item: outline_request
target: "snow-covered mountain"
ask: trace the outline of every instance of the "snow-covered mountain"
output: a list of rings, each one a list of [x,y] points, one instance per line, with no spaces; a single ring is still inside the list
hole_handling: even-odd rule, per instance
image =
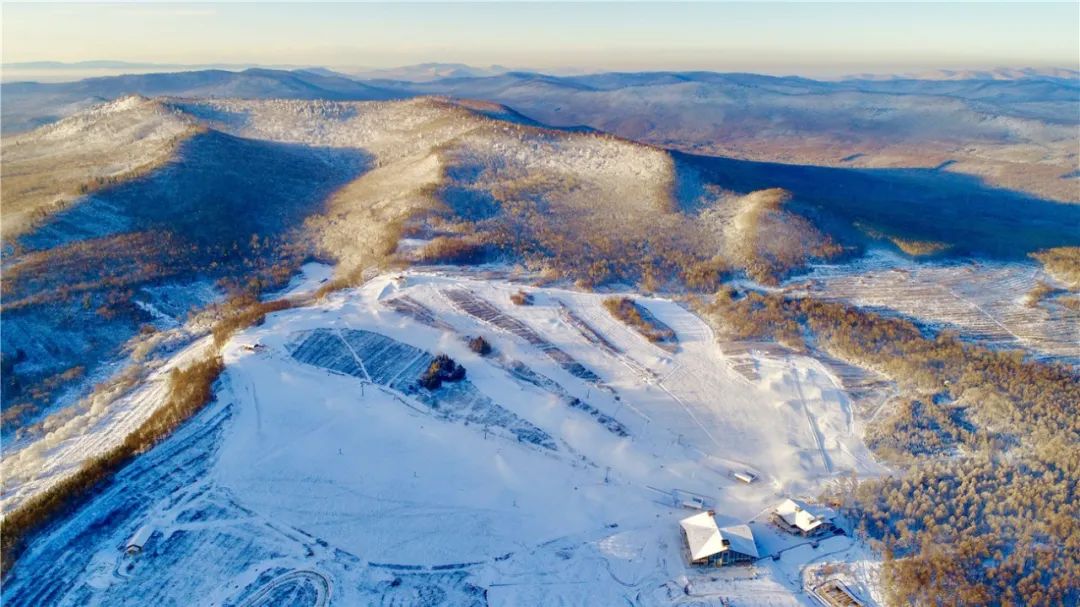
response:
[[[330,150],[240,138],[204,127],[196,117],[154,99],[128,97],[83,112],[48,126],[4,140],[3,353],[23,359],[6,376],[18,379],[18,390],[6,385],[2,402],[11,411],[25,404],[5,430],[30,424],[56,411],[58,404],[87,393],[116,359],[125,356],[124,343],[137,336],[145,322],[170,330],[183,323],[186,315],[221,296],[222,287],[264,276],[291,254],[282,249],[306,218],[321,211],[328,194],[366,170],[370,158],[359,150]]]
[[[329,75],[307,70],[292,71],[253,68],[240,71],[202,70],[167,73],[155,73],[91,78],[74,82],[60,83],[12,82],[0,85],[4,98],[2,113],[2,128],[5,133],[19,131],[52,121],[91,105],[132,94],[154,97],[166,95],[188,97],[338,99],[389,99],[403,95],[365,84],[341,75]]]
[[[546,129],[500,105],[427,98],[387,102],[312,100],[230,100],[126,97],[4,141],[4,200],[6,320],[4,351],[26,350],[35,330],[60,312],[85,317],[80,326],[93,334],[117,322],[94,311],[132,288],[150,288],[159,281],[196,280],[196,275],[245,282],[252,271],[286,245],[292,260],[311,254],[335,260],[342,277],[397,256],[420,261],[511,260],[586,284],[646,280],[654,286],[673,286],[693,275],[702,288],[715,287],[724,272],[746,272],[759,281],[774,282],[812,260],[910,241],[950,254],[1018,259],[1035,250],[1075,243],[1079,208],[1026,198],[936,171],[875,171],[795,166],[680,154],[599,133]],[[27,382],[95,364],[95,348],[81,338],[21,366]],[[122,341],[132,336],[147,313],[132,312],[115,335]],[[247,265],[221,261],[237,245],[244,245]],[[160,257],[166,248],[188,246],[189,254]],[[169,234],[155,244],[130,235]],[[143,257],[157,261],[137,272],[130,270]],[[421,244],[400,249],[400,239]]]
[[[886,167],[937,167],[978,176],[995,185],[1064,201],[1078,201],[1073,173],[1078,167],[1073,143],[1080,113],[1080,81],[1075,77],[999,80],[848,80],[833,82],[743,74],[659,72],[558,77],[527,73],[512,73],[486,78],[467,78],[385,87],[417,93],[435,93],[499,101],[545,124],[564,126],[583,125],[637,140],[697,153],[716,154],[766,161],[837,166]]]
[[[700,72],[607,73],[567,76],[437,64],[349,76],[327,70],[311,69],[292,71],[253,69],[240,72],[212,71],[115,77],[56,84],[4,83],[3,132],[14,132],[55,119],[93,103],[130,93],[157,96],[370,100],[434,94],[497,102],[543,124],[561,127],[585,127],[688,152],[730,156],[761,161],[834,166],[934,168],[976,176],[994,185],[1064,202],[1077,202],[1075,171],[1080,170],[1073,144],[1080,101],[1080,82],[1071,71],[955,74],[953,78],[856,78],[823,82],[806,78]]]
[[[199,131],[195,121],[156,102],[137,96],[131,96],[98,106],[32,132],[3,140],[2,186],[4,201],[3,237],[5,241],[32,228],[34,223],[61,209],[79,196],[109,183],[122,181],[153,170],[169,160],[183,141]]]
[[[92,97],[117,98],[3,140],[3,511],[25,549],[4,581],[4,604],[175,603],[197,595],[212,604],[676,604],[767,597],[776,604],[801,605],[827,580],[841,580],[865,602],[881,601],[881,556],[840,520],[844,534],[807,542],[772,522],[771,508],[786,496],[850,498],[850,474],[875,480],[905,432],[923,442],[905,448],[963,463],[1001,414],[1041,397],[997,391],[998,383],[966,389],[981,374],[1017,368],[1069,395],[1065,367],[1034,362],[1040,356],[1069,362],[1070,292],[1027,255],[1054,246],[1058,260],[1080,245],[1080,208],[990,186],[944,169],[797,165],[675,151],[625,136],[695,138],[724,131],[724,142],[785,141],[792,147],[818,136],[860,144],[850,126],[906,142],[972,140],[989,148],[1055,140],[1071,123],[1047,118],[1066,106],[1067,85],[899,81],[822,83],[741,74],[603,74],[576,78],[521,74],[366,84],[329,73],[253,70],[15,86],[19,110],[39,116]],[[687,505],[715,510],[719,526],[755,534],[753,569],[700,570],[685,563],[678,523]],[[919,344],[916,354],[866,361],[845,348]],[[899,417],[930,402],[936,415],[928,428]],[[863,424],[893,451],[870,452]],[[441,353],[468,370],[430,383],[448,366]],[[889,366],[929,361],[908,376]],[[1029,358],[980,348],[1022,348]]]
[[[692,280],[700,289],[715,288],[727,272],[745,273],[762,282],[775,282],[811,261],[895,243],[920,243],[927,250],[1016,260],[1035,250],[1076,243],[1077,207],[1048,203],[995,190],[943,173],[802,167],[679,154],[599,133],[553,130],[538,126],[500,105],[426,98],[388,102],[309,100],[224,100],[126,97],[4,141],[5,311],[4,352],[28,357],[13,370],[26,389],[4,391],[5,404],[34,404],[20,416],[27,424],[51,413],[63,387],[75,399],[101,378],[94,375],[147,320],[176,324],[188,311],[215,299],[214,281],[232,285],[269,280],[310,255],[336,261],[338,276],[347,277],[394,258],[421,262],[510,261],[585,285],[643,281],[664,289]],[[188,303],[127,305],[124,300],[156,301],[160,287],[181,283],[203,294]],[[59,314],[82,319],[61,333],[47,327]],[[56,385],[28,402],[31,387],[42,382]],[[173,309],[160,319],[151,308]]]
[[[630,596],[643,605],[674,605],[689,592],[747,598],[769,595],[781,604],[798,605],[790,576],[801,569],[851,567],[850,584],[866,597],[874,596],[877,558],[847,536],[823,538],[820,550],[769,525],[769,514],[778,494],[813,492],[835,474],[878,472],[848,419],[854,404],[838,392],[830,370],[810,358],[754,354],[761,376],[751,381],[737,369],[741,359],[718,350],[709,326],[674,301],[655,297],[637,300],[678,335],[678,352],[664,351],[606,313],[600,295],[564,289],[527,287],[534,304],[520,308],[509,301],[522,284],[469,273],[411,272],[378,276],[367,284],[271,317],[228,342],[216,402],[173,437],[139,460],[59,533],[34,542],[5,583],[5,598],[15,604],[75,605],[91,596],[106,603],[201,596],[213,604],[362,604],[459,605],[579,603],[607,606]],[[677,521],[689,513],[679,503],[699,494],[724,525],[749,522],[762,553],[782,556],[755,575],[710,582],[718,574],[685,569]],[[108,426],[118,433],[149,415],[170,366],[113,408]],[[416,387],[415,378],[437,353],[447,353],[467,368],[465,379],[431,390]],[[51,455],[59,460],[108,448],[109,436],[93,431],[69,439]],[[462,337],[482,334],[495,348],[487,357],[470,351]],[[294,284],[293,295],[318,287],[316,267],[311,276]],[[730,474],[753,470],[761,480],[745,486]],[[134,541],[136,558],[123,550]],[[48,590],[34,580],[49,578]]]

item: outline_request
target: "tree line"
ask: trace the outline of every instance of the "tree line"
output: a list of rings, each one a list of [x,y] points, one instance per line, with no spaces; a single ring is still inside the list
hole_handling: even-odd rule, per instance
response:
[[[897,474],[864,482],[842,502],[861,530],[885,555],[883,578],[890,605],[1074,605],[1080,597],[1080,522],[1076,514],[1077,483],[1080,478],[1080,424],[1075,411],[1080,399],[1080,377],[1068,366],[1026,360],[1021,352],[993,350],[961,340],[955,333],[926,331],[908,320],[886,316],[845,305],[758,291],[738,292],[730,288],[724,290],[705,308],[719,324],[737,338],[775,339],[799,350],[818,349],[853,363],[877,369],[894,379],[904,394],[883,421],[868,431],[868,445],[897,469]]]

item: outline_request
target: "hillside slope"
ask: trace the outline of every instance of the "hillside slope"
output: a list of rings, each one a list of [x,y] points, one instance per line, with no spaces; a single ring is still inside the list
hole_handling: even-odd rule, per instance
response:
[[[1080,205],[1063,204],[1004,189],[989,187],[970,176],[929,169],[861,169],[761,162],[722,157],[674,153],[681,170],[696,172],[704,182],[720,184],[739,193],[779,187],[794,194],[786,208],[813,219],[820,228],[841,242],[855,242],[869,238],[871,242],[919,242],[941,244],[950,255],[1022,260],[1031,252],[1051,247],[1080,244]]]
[[[866,553],[848,536],[824,538],[818,551],[771,527],[767,512],[782,493],[814,493],[833,477],[878,471],[852,423],[852,402],[825,367],[808,358],[756,355],[763,374],[751,382],[735,370],[703,320],[669,299],[639,297],[638,303],[675,330],[682,349],[675,354],[658,348],[604,312],[603,295],[566,289],[529,287],[536,305],[517,307],[509,299],[522,285],[463,273],[393,272],[304,306],[278,313],[227,342],[216,403],[102,487],[66,524],[37,538],[5,579],[4,598],[12,604],[173,603],[197,595],[214,604],[317,605],[322,597],[347,605],[684,605],[688,594],[753,600],[767,595],[778,605],[799,605],[798,588],[787,576],[828,562],[833,572]],[[717,572],[684,565],[678,520],[688,515],[678,499],[696,494],[717,510],[720,524],[751,524],[764,558],[755,573],[714,585]],[[415,381],[437,352],[447,353],[468,369],[465,378],[428,390]],[[109,443],[106,431],[53,450],[57,460]],[[152,535],[136,560],[116,548],[143,525]],[[497,353],[484,357],[468,349],[463,336],[485,334]],[[286,595],[298,575],[321,582],[322,591]],[[127,403],[117,426],[145,413],[147,395]],[[762,479],[749,487],[729,476],[733,470],[757,470]],[[467,312],[472,304],[497,312],[487,318]],[[872,589],[872,575],[863,575],[860,590]],[[420,317],[394,306],[406,302]]]
[[[164,281],[258,287],[284,279],[310,254],[337,262],[337,276],[350,281],[366,268],[394,262],[468,263],[492,260],[517,261],[551,279],[566,278],[586,286],[621,282],[659,289],[715,290],[725,278],[742,273],[768,284],[811,262],[863,246],[881,236],[938,244],[957,254],[989,254],[1020,259],[1032,250],[1077,244],[1080,208],[1029,199],[936,174],[799,167],[677,154],[600,133],[558,131],[521,123],[513,112],[496,105],[431,98],[384,102],[305,100],[209,100],[128,98],[10,140],[20,142],[5,173],[44,158],[35,179],[52,185],[77,182],[64,176],[72,164],[55,162],[59,153],[93,160],[83,173],[104,170],[97,137],[108,142],[115,122],[136,115],[150,126],[118,140],[141,142],[116,148],[129,156],[153,143],[174,141],[158,134],[166,126],[185,135],[158,155],[153,170],[89,193],[15,241],[22,251],[4,259],[5,354],[30,356],[15,366],[26,387],[81,367],[89,371],[154,316],[132,304]],[[199,286],[195,309],[217,297]],[[52,320],[60,316],[79,320],[62,331]],[[7,386],[3,402],[13,404],[20,393]],[[58,150],[53,156],[28,154],[31,149]],[[190,305],[171,306],[186,315]],[[1027,205],[1018,217],[1014,205]]]
[[[768,523],[757,515],[785,494],[820,494],[824,481],[879,470],[859,438],[862,404],[837,375],[857,364],[928,365],[894,381],[915,383],[928,404],[949,406],[949,385],[971,386],[963,401],[984,441],[963,421],[965,447],[997,448],[992,408],[1013,402],[980,397],[982,371],[1071,381],[1064,368],[1045,367],[891,318],[888,311],[969,327],[955,307],[922,311],[888,295],[870,301],[884,317],[804,298],[791,282],[771,290],[733,276],[770,284],[811,262],[879,240],[918,256],[920,250],[966,257],[968,267],[877,267],[950,287],[945,295],[966,306],[964,285],[940,278],[949,273],[983,273],[982,256],[1021,258],[1031,250],[1077,244],[1080,207],[1026,197],[939,171],[827,168],[687,155],[605,134],[544,128],[499,105],[432,98],[387,101],[172,99],[123,101],[175,119],[193,130],[149,170],[88,193],[15,238],[3,261],[4,507],[27,504],[160,412],[178,367],[225,349],[226,375],[207,378],[204,416],[97,488],[77,512],[36,536],[5,592],[17,602],[83,604],[100,590],[104,601],[200,595],[223,601],[259,600],[299,577],[325,598],[334,579],[347,580],[356,601],[402,603],[414,588],[478,597],[493,579],[508,603],[551,596],[547,579],[507,588],[552,567],[594,572],[605,582],[588,586],[597,605],[654,593],[644,604],[682,601],[693,585],[717,581],[683,571],[677,527],[680,490],[721,503],[724,522]],[[855,563],[868,558],[846,538],[830,538],[822,552],[787,551],[738,596],[767,592],[796,602],[804,565],[834,550]],[[821,356],[872,345],[874,355],[816,362],[769,343],[719,343],[713,327],[675,301],[646,295],[667,290],[718,294],[711,309],[731,337],[782,341]],[[572,283],[623,293],[643,323],[671,329],[671,341],[658,345],[606,312],[602,294],[566,288]],[[441,350],[466,363],[470,379],[443,388],[416,383]],[[25,136],[36,143],[68,123],[80,133],[110,128],[111,104]],[[116,547],[145,523],[161,531],[140,560],[122,561]],[[312,256],[336,263],[339,282],[329,282],[331,268],[311,263],[293,291],[275,290]],[[1040,401],[1038,384],[1023,384],[1009,412]],[[488,336],[496,351],[483,358],[465,345],[474,335]],[[1043,414],[1069,429],[1065,397]],[[208,328],[218,317],[246,330],[235,338]],[[736,471],[760,471],[761,482],[743,486],[730,477]],[[355,288],[333,293],[371,275],[373,265],[395,268]],[[368,466],[404,444],[407,454],[388,465]],[[895,356],[895,342],[935,357]],[[476,272],[457,266],[486,261],[508,262]],[[412,272],[395,267],[414,262],[446,267]],[[554,518],[544,499],[574,505]],[[66,154],[92,139],[81,135],[61,145]],[[765,534],[772,555],[792,546]],[[843,298],[861,301],[862,276]],[[534,477],[544,482],[513,487],[507,479]],[[1035,267],[1028,259],[1008,270],[1015,274]],[[814,350],[823,334],[836,351]],[[1009,275],[990,285],[1019,285]],[[525,288],[533,305],[516,305]],[[417,536],[437,539],[415,550]],[[993,322],[976,298],[969,303]]]
[[[156,102],[130,98],[133,107],[118,111],[113,103],[17,138],[12,145],[19,150],[10,166],[5,155],[5,190],[31,178],[55,189],[77,181],[69,176],[121,166],[108,162],[113,158],[139,163],[143,171],[79,196],[4,244],[9,248],[3,259],[2,349],[6,371],[2,394],[5,434],[75,401],[113,372],[109,364],[137,350],[131,340],[161,343],[165,332],[183,327],[188,316],[233,291],[255,290],[287,280],[312,251],[299,228],[306,217],[323,210],[326,197],[366,169],[369,158],[356,150],[330,150],[239,138],[196,125],[194,119]],[[114,149],[106,146],[117,120],[124,124],[131,115],[149,117],[146,137],[124,146],[130,129],[119,131]],[[146,166],[144,148],[170,141],[169,154]],[[162,123],[182,127],[183,140],[158,137]],[[18,197],[5,194],[4,215],[19,210]],[[36,170],[8,182],[6,174],[28,166]],[[45,188],[22,188],[27,198]],[[83,165],[63,161],[84,158]],[[112,157],[97,153],[111,148]]]
[[[184,140],[194,135],[200,129],[192,119],[149,99],[133,96],[102,105],[29,133],[3,138],[1,165],[3,206],[2,215],[2,238],[7,244],[15,236],[28,230],[81,195],[107,185],[122,182],[150,172],[170,159]]]
[[[132,94],[154,97],[164,96],[207,97],[331,99],[387,99],[407,95],[380,89],[337,74],[303,70],[292,71],[256,68],[241,71],[206,70],[166,73],[140,74],[91,78],[75,82],[57,83],[16,82],[2,84],[4,103],[0,113],[0,124],[4,133],[23,131],[55,120],[101,102]]]
[[[373,155],[375,168],[333,195],[328,213],[308,220],[309,231],[322,242],[325,254],[342,262],[339,271],[344,274],[394,253],[401,234],[429,244],[416,254],[425,262],[480,260],[489,255],[506,255],[553,274],[596,284],[614,280],[648,280],[653,286],[694,275],[714,286],[727,266],[720,259],[725,247],[716,230],[703,228],[699,215],[706,209],[724,205],[727,198],[716,188],[706,188],[694,170],[681,171],[668,151],[599,133],[557,131],[495,118],[509,113],[496,107],[429,98],[383,103],[306,101],[176,100],[175,106],[191,114],[209,117],[209,125],[241,136],[325,146],[360,148]],[[782,272],[806,262],[805,255],[777,270]]]
[[[512,114],[499,107],[428,99],[388,102],[343,102],[291,100],[132,100],[137,108],[175,118],[193,131],[154,170],[84,195],[11,242],[14,248],[4,259],[4,435],[56,427],[69,407],[100,409],[105,401],[91,399],[91,389],[118,373],[109,363],[183,346],[206,331],[207,325],[186,321],[231,293],[257,294],[285,280],[312,254],[335,262],[338,276],[349,282],[365,269],[398,261],[449,262],[501,259],[525,262],[551,279],[563,277],[588,284],[643,281],[653,288],[693,281],[699,288],[713,289],[728,271],[749,268],[745,262],[724,262],[725,232],[701,221],[703,210],[725,205],[727,198],[679,171],[669,152],[601,134],[562,132],[492,118]],[[95,109],[21,137],[33,141],[70,123],[91,131],[107,129],[113,113]],[[65,142],[64,151],[75,154],[87,137]],[[801,256],[774,270],[780,273],[807,260]]]
[[[976,176],[992,185],[1064,202],[1080,201],[1077,185],[1080,163],[1074,144],[1080,106],[1080,84],[1074,72],[1003,79],[991,74],[972,73],[961,79],[865,78],[831,81],[732,73],[696,72],[605,73],[564,77],[528,72],[473,72],[454,66],[417,66],[425,75],[416,78],[412,70],[365,74],[355,78],[322,69],[288,71],[255,69],[235,73],[220,70],[98,78],[60,84],[3,83],[2,130],[11,133],[52,121],[94,103],[132,93],[154,96],[377,100],[435,94],[503,103],[543,124],[561,128],[586,127],[690,153],[728,156],[756,161],[866,168],[925,168]]]
[[[559,77],[528,73],[510,73],[491,77],[451,78],[424,83],[396,83],[376,81],[380,86],[405,92],[444,94],[502,102],[543,123],[558,126],[584,125],[629,138],[692,153],[729,156],[751,160],[831,166],[940,168],[981,177],[989,183],[1063,201],[1080,201],[1076,178],[1080,163],[1075,147],[1080,85],[1075,77],[1010,80],[853,80],[826,82],[803,78],[703,72],[656,72]]]

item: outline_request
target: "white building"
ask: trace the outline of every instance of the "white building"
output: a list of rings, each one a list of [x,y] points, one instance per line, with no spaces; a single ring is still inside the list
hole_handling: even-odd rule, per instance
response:
[[[789,532],[807,536],[817,535],[832,529],[833,512],[829,509],[809,505],[803,502],[788,498],[775,508],[775,517],[778,523]]]
[[[712,511],[706,511],[684,519],[680,523],[689,553],[689,561],[693,564],[722,566],[737,563],[754,561],[760,557],[751,529],[746,525],[718,528]]]

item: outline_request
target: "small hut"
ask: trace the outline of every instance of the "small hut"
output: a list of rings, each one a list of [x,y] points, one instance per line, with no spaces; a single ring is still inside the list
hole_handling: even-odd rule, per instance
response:
[[[125,553],[129,556],[135,556],[141,553],[145,545],[154,533],[154,528],[148,525],[144,525],[137,530],[128,540],[125,544]]]
[[[746,484],[751,484],[756,481],[757,475],[751,472],[747,471],[735,471],[732,475],[735,479]]]

